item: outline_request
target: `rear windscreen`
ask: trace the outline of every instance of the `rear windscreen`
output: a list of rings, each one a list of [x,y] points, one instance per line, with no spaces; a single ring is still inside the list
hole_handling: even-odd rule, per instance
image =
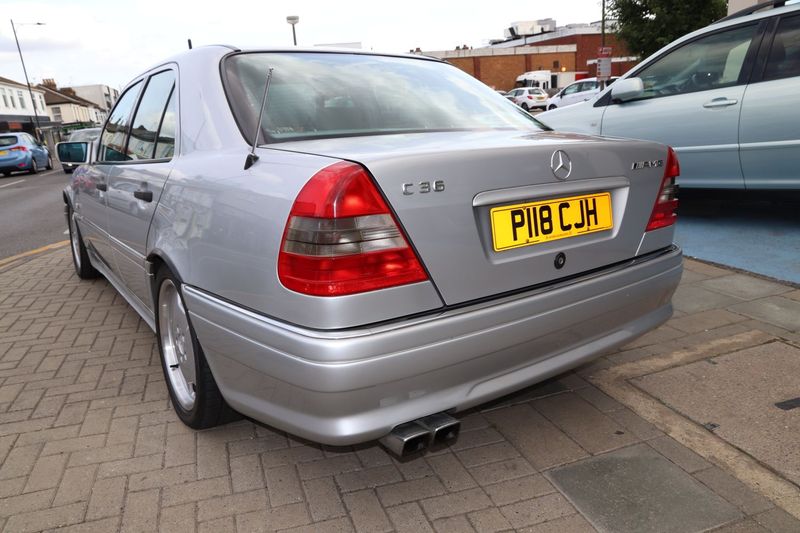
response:
[[[432,131],[511,129],[540,131],[545,128],[529,115],[484,84],[449,64],[422,59],[339,53],[265,53],[232,54],[224,60],[223,69],[227,93],[235,116],[244,134],[251,142],[261,105],[268,69],[273,68],[266,109],[261,124],[261,143],[308,138]]]
[[[16,136],[0,136],[0,147],[8,146],[12,146],[13,145],[18,144],[18,140]]]

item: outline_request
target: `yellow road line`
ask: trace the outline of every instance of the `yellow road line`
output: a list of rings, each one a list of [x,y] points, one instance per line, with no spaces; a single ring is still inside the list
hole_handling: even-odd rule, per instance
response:
[[[61,248],[68,245],[70,241],[69,240],[66,240],[51,244],[15,255],[4,259],[0,259],[0,267],[13,262],[20,259],[31,256],[50,250]]]

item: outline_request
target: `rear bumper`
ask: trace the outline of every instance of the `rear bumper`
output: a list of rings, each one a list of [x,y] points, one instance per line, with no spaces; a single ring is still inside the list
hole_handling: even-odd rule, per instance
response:
[[[442,313],[392,324],[342,331],[316,331],[289,325],[239,308],[187,285],[183,295],[199,339],[223,395],[234,408],[251,417],[294,434],[323,443],[344,445],[375,439],[388,433],[395,425],[439,411],[462,410],[535,383],[598,357],[664,323],[673,313],[670,300],[682,274],[680,249],[672,249],[562,284]]]
[[[24,154],[20,156],[10,159],[6,159],[0,162],[0,172],[10,172],[30,169],[32,165],[32,157],[28,154]]]

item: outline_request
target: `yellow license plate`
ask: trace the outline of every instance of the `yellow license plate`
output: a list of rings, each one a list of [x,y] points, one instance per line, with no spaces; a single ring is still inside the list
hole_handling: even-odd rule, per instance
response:
[[[494,252],[547,242],[605,230],[613,228],[611,201],[610,193],[593,194],[499,207],[491,209],[490,213]]]
[[[0,156],[3,156],[8,155],[8,151],[4,150],[0,150]]]

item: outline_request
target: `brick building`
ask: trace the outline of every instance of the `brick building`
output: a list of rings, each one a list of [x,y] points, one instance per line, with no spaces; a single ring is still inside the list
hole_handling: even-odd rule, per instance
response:
[[[595,76],[597,50],[603,40],[599,23],[586,24],[571,24],[554,30],[528,36],[519,36],[481,48],[426,52],[422,53],[443,59],[498,90],[508,90],[515,87],[516,78],[523,73],[538,70],[549,70],[554,73],[569,73],[573,75],[559,76],[559,80],[573,80],[577,78]],[[605,40],[606,46],[612,47],[612,75],[621,75],[637,63],[638,58],[632,56],[623,42],[607,29]]]

